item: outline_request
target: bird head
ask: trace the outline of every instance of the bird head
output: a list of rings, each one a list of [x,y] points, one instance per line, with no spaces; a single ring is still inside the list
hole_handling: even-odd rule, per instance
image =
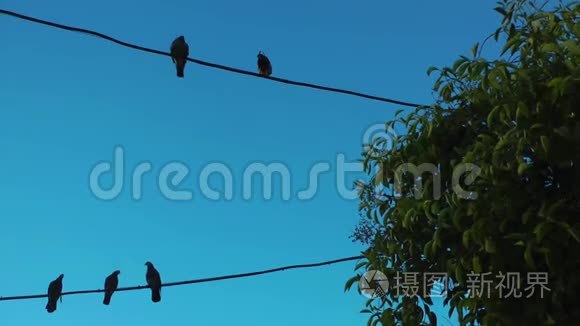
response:
[[[56,279],[61,280],[64,278],[64,274],[62,274]]]
[[[118,270],[117,270],[112,273],[115,275],[119,275],[121,272]]]
[[[177,39],[181,41],[185,42],[185,37],[182,35],[180,35]]]
[[[263,51],[260,50],[257,56],[258,57],[260,57],[264,55]]]
[[[149,267],[153,267],[153,264],[150,262],[146,262],[145,265]]]

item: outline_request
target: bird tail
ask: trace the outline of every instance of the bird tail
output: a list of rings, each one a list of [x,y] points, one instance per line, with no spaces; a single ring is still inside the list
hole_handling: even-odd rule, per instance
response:
[[[57,308],[57,301],[55,300],[49,300],[49,301],[46,306],[46,309],[48,313],[53,313]]]
[[[161,293],[160,289],[152,289],[152,301],[155,302],[160,302],[161,300]]]
[[[112,296],[112,292],[111,294],[107,293],[106,292],[103,302],[104,305],[109,305],[110,303],[111,298]]]
[[[176,63],[177,77],[182,78],[184,77],[185,61],[178,60]]]
[[[267,68],[263,67],[265,68],[260,68],[258,69],[258,73],[263,76],[270,76],[272,74],[272,70],[268,68]]]

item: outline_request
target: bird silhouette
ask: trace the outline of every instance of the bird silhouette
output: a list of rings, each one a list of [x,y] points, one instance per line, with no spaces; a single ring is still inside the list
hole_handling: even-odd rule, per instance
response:
[[[63,285],[62,286],[62,281],[64,277],[64,274],[61,274],[58,278],[52,281],[49,285],[47,293],[48,297],[48,302],[46,306],[47,313],[54,313],[57,309],[57,302],[61,297]]]
[[[175,64],[177,73],[177,77],[182,78],[184,77],[184,72],[188,56],[189,56],[189,46],[186,42],[184,36],[179,36],[172,42],[170,50],[171,55],[173,63]]]
[[[152,302],[157,302],[161,301],[161,288],[162,284],[160,275],[151,262],[147,262],[145,265],[147,266],[146,278],[147,284],[150,287],[152,296],[151,297]]]
[[[258,60],[257,61],[258,69],[258,73],[263,76],[270,76],[272,73],[272,66],[270,61],[266,55],[261,51],[260,51],[257,56]]]
[[[118,276],[121,272],[117,270],[118,271],[115,271],[106,278],[104,287],[105,293],[103,303],[105,305],[109,305],[113,294],[116,290],[118,286]]]

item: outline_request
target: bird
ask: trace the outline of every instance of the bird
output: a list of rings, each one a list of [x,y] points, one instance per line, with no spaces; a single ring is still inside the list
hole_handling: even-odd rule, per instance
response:
[[[258,73],[263,76],[270,76],[272,73],[272,66],[268,57],[261,51],[260,50],[257,56],[258,60],[257,61],[258,69]]]
[[[118,276],[121,272],[118,270],[116,270],[106,278],[104,287],[105,293],[104,299],[103,302],[104,305],[109,305],[113,294],[116,290],[118,286]]]
[[[161,301],[161,288],[162,284],[159,272],[155,268],[151,262],[146,262],[147,270],[146,274],[146,278],[147,284],[151,290],[152,295],[151,299],[153,302],[157,302]]]
[[[62,281],[64,277],[64,274],[61,274],[58,278],[52,281],[49,285],[47,293],[48,297],[48,302],[46,306],[47,313],[52,313],[56,311],[57,307],[57,302],[61,297],[63,285],[62,286]]]
[[[186,42],[184,36],[179,36],[172,42],[170,50],[171,55],[173,63],[175,64],[177,73],[177,77],[182,78],[184,77],[184,71],[188,56],[189,56],[189,46]]]

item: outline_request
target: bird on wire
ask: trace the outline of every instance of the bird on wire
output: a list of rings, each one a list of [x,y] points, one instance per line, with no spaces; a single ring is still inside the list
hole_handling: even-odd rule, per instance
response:
[[[258,73],[263,76],[270,76],[272,73],[272,66],[270,61],[266,55],[261,51],[258,52],[257,59],[258,57],[257,63],[258,69]]]
[[[104,286],[105,293],[103,303],[105,305],[109,305],[113,294],[116,290],[118,286],[119,281],[118,280],[118,276],[121,272],[117,270],[118,271],[115,271],[106,278]]]
[[[57,309],[57,302],[60,298],[62,302],[62,297],[61,297],[63,285],[62,286],[62,281],[64,277],[64,274],[61,274],[58,278],[52,281],[49,285],[47,293],[48,297],[48,302],[46,306],[47,313],[54,313]]]
[[[176,67],[177,77],[184,78],[184,72],[187,61],[189,54],[189,46],[185,40],[185,36],[178,36],[172,43],[170,48],[170,52],[172,60]]]
[[[151,262],[147,262],[145,265],[147,266],[146,278],[147,284],[151,290],[151,300],[154,302],[161,302],[161,289],[162,283],[160,275]]]

